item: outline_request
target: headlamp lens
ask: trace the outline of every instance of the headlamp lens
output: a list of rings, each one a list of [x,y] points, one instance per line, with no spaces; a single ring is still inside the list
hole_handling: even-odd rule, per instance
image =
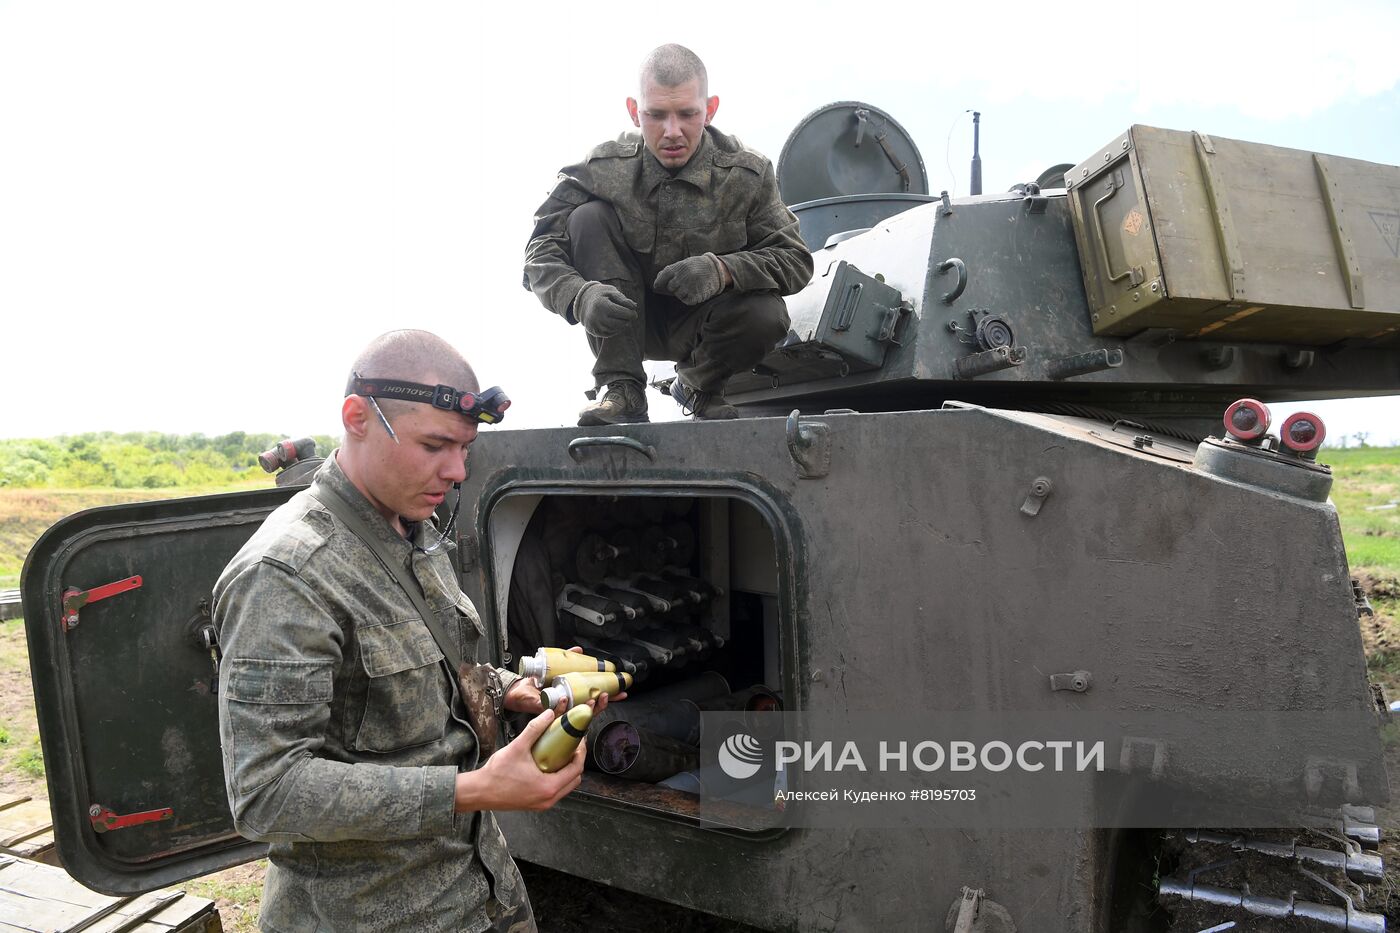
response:
[[[459,402],[462,413],[480,423],[495,424],[503,419],[505,411],[512,402],[499,386],[489,388],[479,395],[471,393],[464,393]]]

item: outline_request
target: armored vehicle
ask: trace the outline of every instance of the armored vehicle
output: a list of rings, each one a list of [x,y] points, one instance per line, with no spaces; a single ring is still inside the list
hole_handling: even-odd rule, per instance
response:
[[[509,664],[542,646],[580,644],[634,672],[636,687],[592,736],[593,760],[580,790],[547,813],[500,815],[518,858],[771,930],[1017,930],[1027,933],[1229,929],[1384,930],[1386,921],[1364,887],[1382,876],[1374,806],[1389,798],[1378,756],[1383,704],[1368,682],[1351,582],[1325,467],[1316,460],[1326,427],[1305,412],[1272,427],[1265,402],[1400,391],[1400,168],[1135,125],[1083,159],[997,194],[930,195],[917,150],[889,114],[848,101],[820,109],[799,126],[780,160],[780,182],[817,260],[812,284],[788,300],[793,331],[754,371],[732,380],[730,396],[749,416],[732,421],[482,432],[473,450],[456,549],[462,584],[488,627],[491,661]],[[22,586],[56,833],[64,865],[89,886],[112,892],[142,891],[256,857],[262,848],[236,836],[225,801],[216,727],[219,652],[208,597],[220,569],[265,516],[297,488],[295,466],[276,490],[89,510],[59,522],[33,548]],[[737,819],[708,811],[696,725],[709,709],[835,715],[916,710],[932,716],[1161,713],[1193,725],[1195,735],[1124,738],[1081,804],[1127,780],[1263,799],[1297,793],[1311,806],[1279,831],[1174,822],[1041,820],[1032,829],[920,817],[901,825],[802,826],[771,818],[782,784]],[[1218,716],[1239,711],[1345,719],[1352,732],[1326,755],[1272,730],[1217,733]]]

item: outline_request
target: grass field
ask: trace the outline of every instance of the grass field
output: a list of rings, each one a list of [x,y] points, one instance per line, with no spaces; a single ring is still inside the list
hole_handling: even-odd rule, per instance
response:
[[[1381,684],[1390,698],[1400,699],[1400,508],[1386,508],[1400,498],[1400,448],[1325,449],[1319,459],[1332,466],[1335,478],[1332,497],[1338,510],[1352,572],[1365,586],[1375,613],[1360,622],[1372,678]],[[181,495],[195,495],[269,486],[269,479],[232,487],[160,490],[136,489],[0,489],[0,589],[16,587],[25,555],[38,535],[56,519],[82,508]],[[22,621],[0,622],[0,791],[44,796],[43,761],[39,747]],[[240,933],[255,931],[264,865],[261,861],[200,879],[184,886],[192,893],[218,901],[226,929]],[[1390,904],[1400,904],[1400,808],[1382,812],[1389,840],[1382,853],[1388,866]],[[1388,757],[1392,775],[1400,775],[1400,728],[1390,727]]]
[[[1362,580],[1375,613],[1361,622],[1372,677],[1383,686],[1389,698],[1400,699],[1400,507],[1385,507],[1400,502],[1400,448],[1357,448],[1325,452],[1323,459],[1334,468],[1333,500],[1337,507],[1353,575]]]
[[[1334,473],[1333,500],[1338,509],[1347,547],[1348,560],[1354,569],[1372,569],[1392,577],[1400,575],[1400,448],[1353,448],[1348,450],[1328,451],[1323,459],[1332,466]]]
[[[75,512],[94,507],[149,500],[209,494],[270,487],[274,484],[269,476],[230,486],[155,488],[102,488],[80,489],[46,488],[0,488],[0,590],[18,587],[24,560],[37,537],[58,519]]]

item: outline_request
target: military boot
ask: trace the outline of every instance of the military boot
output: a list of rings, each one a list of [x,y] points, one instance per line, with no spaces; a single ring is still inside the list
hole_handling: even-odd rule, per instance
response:
[[[677,376],[671,383],[670,394],[680,405],[684,413],[692,416],[697,420],[714,420],[733,419],[739,416],[737,408],[727,402],[722,394],[714,392],[706,392],[689,387]]]
[[[595,426],[649,422],[643,388],[639,383],[624,380],[609,384],[602,396],[581,410],[578,426]]]

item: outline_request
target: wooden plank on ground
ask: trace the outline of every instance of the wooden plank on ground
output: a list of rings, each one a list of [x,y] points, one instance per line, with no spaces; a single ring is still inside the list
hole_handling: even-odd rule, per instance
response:
[[[71,879],[60,870],[8,856],[0,857],[0,931],[30,933],[67,930],[112,904],[119,899],[92,892]]]
[[[56,843],[52,830],[48,829],[35,836],[24,840],[4,850],[4,854],[12,854],[29,860],[56,866],[60,864],[56,848]]]
[[[54,845],[49,805],[46,799],[16,798],[12,806],[4,806],[10,801],[0,801],[0,853],[15,855],[29,859],[40,857]]]
[[[122,907],[115,913],[82,933],[170,933],[203,928],[201,921],[217,913],[212,901],[188,895],[178,890],[166,890],[146,895]],[[130,926],[138,918],[145,918],[139,925]]]
[[[19,590],[0,591],[0,621],[4,621],[17,618],[22,614],[22,603]]]
[[[118,898],[93,892],[72,879],[62,869],[9,856],[0,856],[0,933],[62,933],[79,927],[88,933],[189,933],[193,931],[218,929],[217,911],[212,901],[169,889],[133,897]]]

